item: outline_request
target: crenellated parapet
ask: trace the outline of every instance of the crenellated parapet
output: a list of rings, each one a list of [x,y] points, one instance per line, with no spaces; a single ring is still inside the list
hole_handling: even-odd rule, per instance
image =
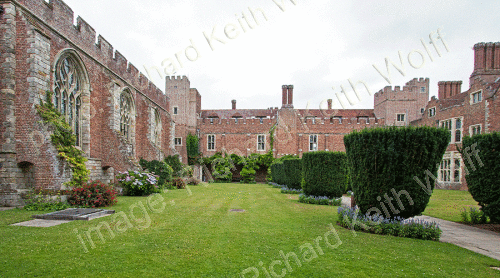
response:
[[[261,125],[266,126],[270,126],[276,123],[276,119],[272,118],[260,119],[247,119],[245,118],[231,119],[209,118],[199,118],[198,121],[198,126],[211,126],[215,125],[232,127],[245,126],[257,126]]]
[[[39,29],[38,31],[49,37],[60,37],[69,41],[81,53],[105,67],[115,74],[130,86],[133,87],[159,105],[166,108],[168,105],[168,100],[162,90],[157,87],[118,51],[102,36],[97,34],[94,28],[87,23],[83,18],[77,17],[75,26],[74,24],[74,11],[61,0],[51,0],[47,2],[43,0],[16,0],[24,14],[37,22],[35,28]]]
[[[415,97],[423,93],[429,93],[429,78],[414,78],[406,83],[404,87],[398,86],[393,87],[391,86],[387,86],[382,89],[375,94],[375,105],[387,99],[395,99],[402,98]]]

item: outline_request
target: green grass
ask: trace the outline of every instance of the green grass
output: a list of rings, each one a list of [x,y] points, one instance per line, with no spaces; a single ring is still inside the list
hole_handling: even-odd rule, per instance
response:
[[[261,274],[257,277],[267,277],[259,265],[260,261],[267,269],[274,260],[280,260],[280,249],[285,253],[294,252],[301,258],[306,251],[299,248],[308,242],[315,247],[314,238],[323,237],[330,229],[332,223],[342,244],[331,234],[328,238],[332,245],[341,244],[335,249],[327,247],[323,239],[318,243],[325,254],[317,253],[317,259],[310,253],[304,255],[310,262],[302,261],[299,268],[291,258],[292,273],[287,273],[286,277],[420,277],[433,275],[437,277],[500,277],[500,271],[494,270],[490,266],[500,266],[498,261],[446,243],[376,235],[349,231],[336,225],[336,207],[311,205],[298,203],[296,196],[288,195],[266,185],[211,184],[207,186],[190,187],[191,195],[185,190],[175,190],[161,194],[166,205],[162,212],[154,213],[148,209],[150,224],[148,228],[146,214],[139,208],[134,209],[135,219],[130,212],[130,207],[141,203],[147,206],[147,197],[120,197],[117,205],[113,207],[122,216],[113,221],[113,216],[87,221],[76,221],[49,228],[37,228],[10,226],[10,224],[30,219],[33,212],[18,210],[0,212],[0,277],[211,277],[236,277],[244,270],[250,267],[257,267]],[[119,233],[115,230],[115,237],[111,238],[103,228],[104,244],[93,234],[95,249],[86,244],[90,251],[86,254],[73,229],[78,229],[79,234],[105,221],[115,228],[126,228],[123,215],[128,216],[132,228]],[[285,263],[274,266],[278,275]],[[229,212],[230,209],[245,209],[244,213]]]
[[[446,220],[456,222],[461,222],[461,213],[464,208],[468,210],[470,207],[474,207],[479,208],[478,203],[472,198],[471,194],[467,191],[449,190],[435,189],[431,197],[430,201],[423,214],[429,216]]]

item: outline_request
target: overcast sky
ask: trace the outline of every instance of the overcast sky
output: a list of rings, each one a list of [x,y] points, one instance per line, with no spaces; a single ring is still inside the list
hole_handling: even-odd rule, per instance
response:
[[[336,107],[341,107],[336,94],[341,94],[341,85],[351,100],[352,106],[344,96],[340,96],[345,108],[373,108],[373,96],[369,96],[362,85],[358,86],[361,102],[356,98],[348,81],[364,81],[373,94],[389,84],[383,75],[389,78],[385,61],[387,57],[401,68],[399,52],[403,61],[405,77],[394,67],[390,65],[391,82],[393,86],[402,86],[414,77],[429,77],[431,84],[431,95],[437,95],[437,81],[464,80],[462,91],[468,89],[468,79],[473,69],[473,45],[478,42],[500,42],[500,25],[498,21],[500,6],[499,0],[479,1],[360,1],[246,0],[200,0],[64,0],[72,9],[92,26],[143,73],[147,74],[145,67],[149,69],[149,74],[156,85],[164,91],[164,74],[189,76],[192,86],[202,94],[202,109],[231,109],[231,99],[238,100],[238,108],[264,108],[281,106],[281,85],[294,84],[294,107],[299,108],[318,108],[322,101],[332,98]],[[440,28],[443,40],[438,39],[437,29]],[[154,70],[154,66],[161,70],[162,77]],[[435,41],[435,46],[431,44],[430,33]],[[374,65],[382,72],[377,72]]]

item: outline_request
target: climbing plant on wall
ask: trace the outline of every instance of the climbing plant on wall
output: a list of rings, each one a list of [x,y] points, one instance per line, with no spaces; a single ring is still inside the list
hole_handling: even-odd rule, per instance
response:
[[[87,170],[85,163],[87,160],[84,156],[84,152],[75,147],[76,141],[76,137],[74,134],[72,129],[66,121],[65,117],[61,115],[61,113],[57,111],[52,102],[52,92],[46,92],[46,101],[36,106],[37,111],[45,123],[47,123],[53,127],[53,133],[51,136],[51,141],[58,151],[58,155],[66,160],[70,165],[72,172],[72,179],[66,184],[70,186],[77,186],[87,182],[90,171]]]

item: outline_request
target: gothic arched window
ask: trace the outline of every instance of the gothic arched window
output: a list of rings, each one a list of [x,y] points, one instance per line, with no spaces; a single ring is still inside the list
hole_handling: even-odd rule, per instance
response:
[[[55,72],[54,104],[56,108],[61,114],[65,116],[69,124],[73,130],[76,137],[76,146],[81,146],[81,123],[80,125],[81,117],[81,82],[82,77],[76,61],[71,55],[65,55],[60,58],[56,65]]]
[[[152,135],[151,139],[152,141],[155,145],[159,145],[160,144],[161,136],[161,120],[160,115],[157,109],[153,109],[152,128]]]
[[[132,122],[132,112],[133,110],[132,99],[130,95],[127,91],[125,91],[121,93],[120,98],[120,134],[125,137],[126,141],[130,139],[130,134]]]

